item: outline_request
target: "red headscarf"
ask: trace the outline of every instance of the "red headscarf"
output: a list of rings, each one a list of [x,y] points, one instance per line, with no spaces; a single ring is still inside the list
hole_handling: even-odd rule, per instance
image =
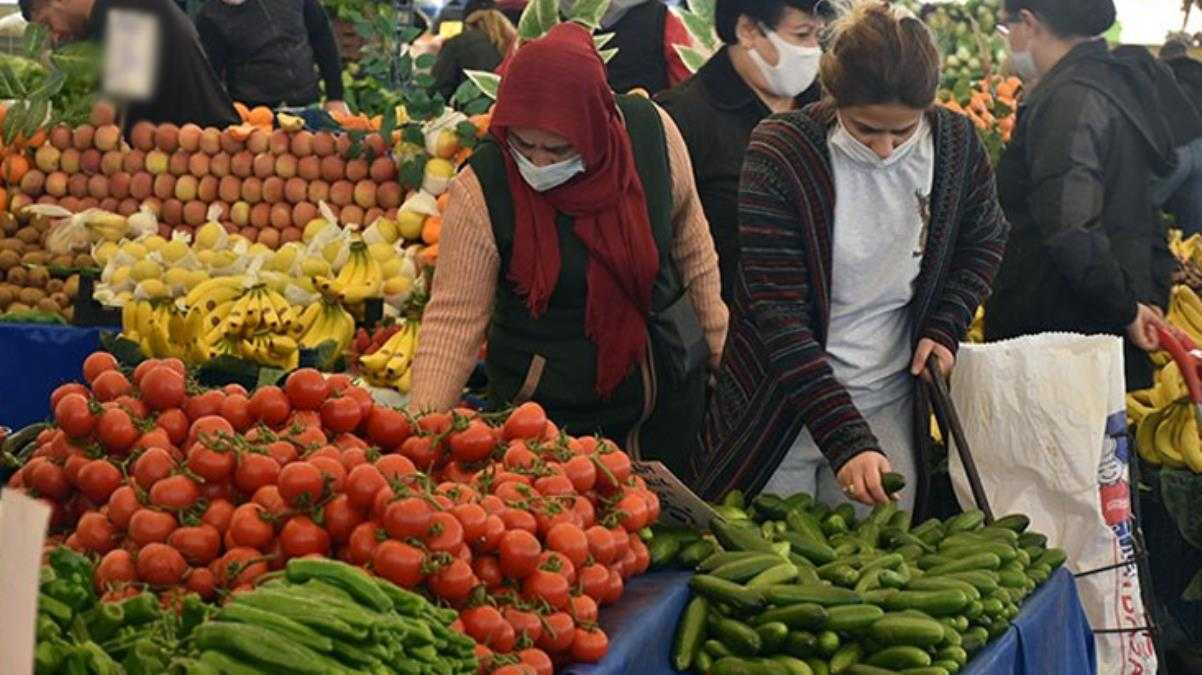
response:
[[[630,139],[618,111],[613,92],[608,87],[604,65],[588,32],[579,25],[569,23],[556,26],[544,37],[522,46],[510,63],[499,90],[490,130],[502,146],[515,207],[516,231],[509,276],[535,317],[543,313],[555,288],[561,265],[556,219],[557,211],[574,218],[574,231],[588,250],[585,334],[598,348],[596,389],[603,395],[610,395],[645,354],[647,345],[646,318],[650,311],[652,286],[660,268],[658,250],[652,234],[643,186],[638,175]],[[511,128],[536,128],[564,136],[581,155],[587,171],[559,187],[540,194],[527,185],[509,152],[508,133]]]

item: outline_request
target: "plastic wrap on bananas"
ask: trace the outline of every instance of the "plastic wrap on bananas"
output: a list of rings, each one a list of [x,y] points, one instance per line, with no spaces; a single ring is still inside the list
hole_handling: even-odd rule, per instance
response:
[[[411,377],[411,366],[416,352],[420,325],[415,321],[410,321],[386,341],[373,353],[359,357],[360,372],[369,383],[375,386],[394,388],[403,393],[408,393]]]

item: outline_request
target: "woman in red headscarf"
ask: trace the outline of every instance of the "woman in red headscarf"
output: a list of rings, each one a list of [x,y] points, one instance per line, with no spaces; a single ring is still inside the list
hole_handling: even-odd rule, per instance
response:
[[[687,149],[671,118],[644,97],[616,96],[607,86],[604,66],[586,29],[570,22],[523,46],[512,59],[498,93],[489,136],[452,184],[431,300],[425,312],[415,364],[411,409],[448,409],[457,403],[486,337],[490,407],[502,408],[529,400],[540,402],[554,422],[576,434],[603,433],[639,456],[663,459],[671,466],[703,414],[708,370],[718,366],[727,326],[727,311],[721,300],[717,258],[696,190]]]

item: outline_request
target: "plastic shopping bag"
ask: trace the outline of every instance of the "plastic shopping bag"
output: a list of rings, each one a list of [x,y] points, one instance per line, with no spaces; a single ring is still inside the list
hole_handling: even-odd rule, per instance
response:
[[[1031,529],[1048,534],[1050,545],[1066,549],[1071,572],[1087,572],[1134,559],[1135,522],[1132,517],[1128,465],[1131,449],[1127,435],[1122,341],[1116,337],[1045,334],[985,345],[964,345],[952,377],[952,395],[994,514],[1025,513],[1031,517]],[[1088,617],[1094,629],[1121,629],[1148,626],[1135,563],[1079,578],[1076,583]],[[1098,673],[1136,675],[1156,673],[1157,661],[1152,639],[1146,632],[1097,634]],[[950,469],[959,502],[967,507],[974,505],[967,479],[957,453],[950,452]]]

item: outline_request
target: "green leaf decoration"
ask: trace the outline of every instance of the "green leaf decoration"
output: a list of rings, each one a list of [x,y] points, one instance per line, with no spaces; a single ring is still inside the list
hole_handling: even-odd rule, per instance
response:
[[[695,73],[709,60],[710,56],[701,52],[694,48],[682,45],[674,45],[674,47],[686,66],[691,72]]]
[[[573,6],[569,19],[583,25],[591,30],[597,29],[600,25],[600,20],[604,15],[610,4],[610,0],[577,0]]]
[[[36,23],[28,23],[23,36],[22,45],[22,52],[27,58],[34,59],[39,59],[45,49],[48,42],[48,32],[46,28],[40,24]]]
[[[470,70],[465,70],[464,74],[479,90],[482,94],[495,101],[500,84],[501,77],[494,73],[486,71]]]
[[[437,59],[435,55],[431,54],[422,54],[415,59],[415,64],[418,69],[429,69],[434,66]]]
[[[599,54],[603,62],[607,63],[617,54],[618,50],[617,48],[601,50],[600,49]]]
[[[603,49],[614,37],[615,33],[604,33],[593,36],[594,46],[599,50]]]
[[[527,5],[520,18],[518,28],[519,38],[526,41],[536,39],[543,36],[560,21],[557,0],[531,0]]]
[[[712,26],[714,24],[716,12],[716,4],[715,0],[687,0],[688,11],[699,16]]]

